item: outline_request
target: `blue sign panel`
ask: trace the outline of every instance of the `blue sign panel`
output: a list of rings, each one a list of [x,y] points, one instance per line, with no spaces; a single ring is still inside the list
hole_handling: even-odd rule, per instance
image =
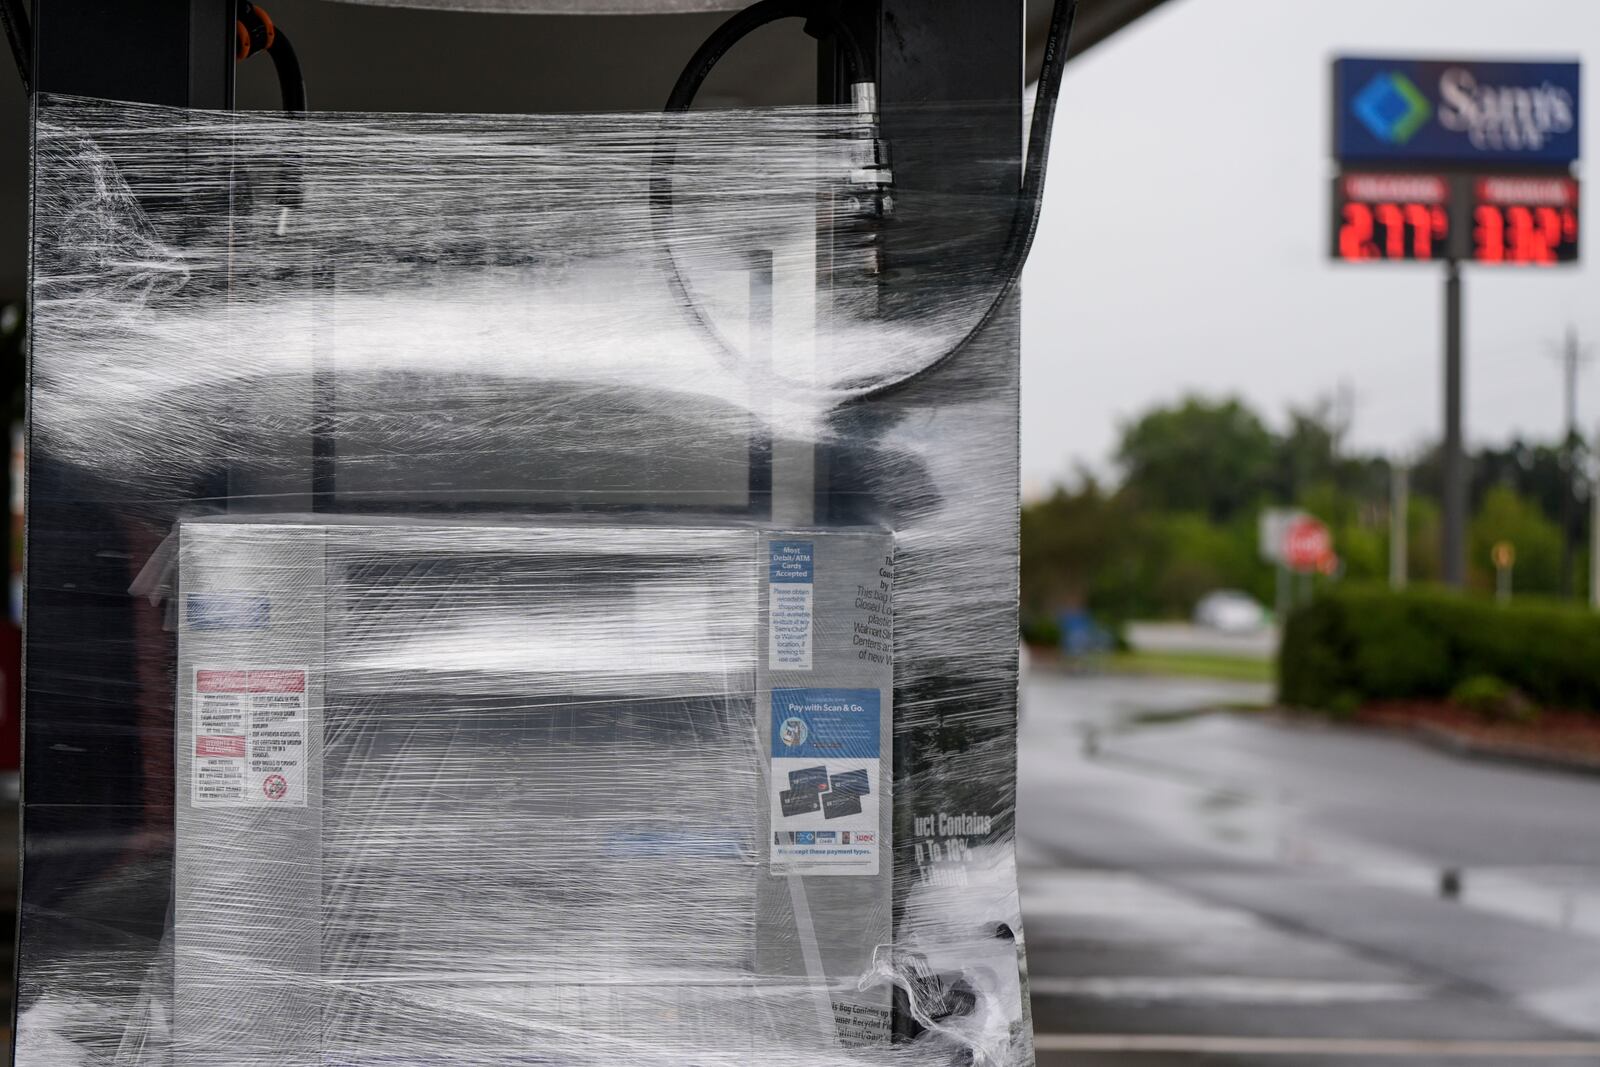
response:
[[[1489,164],[1522,163],[1564,165],[1579,159],[1580,64],[1573,62],[1496,62],[1361,58],[1341,58],[1334,63],[1334,153],[1340,161],[1372,163]]]
[[[875,758],[879,757],[881,697],[877,689],[774,689],[771,694],[772,712],[772,752],[774,757],[819,758]]]
[[[814,580],[814,543],[794,541],[787,542],[773,541],[770,546],[770,582],[782,584],[812,584]]]

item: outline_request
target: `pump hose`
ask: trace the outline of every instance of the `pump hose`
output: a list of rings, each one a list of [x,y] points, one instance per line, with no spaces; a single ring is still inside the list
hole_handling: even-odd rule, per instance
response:
[[[1017,287],[1039,228],[1051,140],[1072,24],[1079,0],[1055,0],[1045,42],[1021,183],[996,271],[1002,280],[992,300],[970,328],[943,353],[897,377],[837,390],[843,402],[880,399],[926,377],[963,351],[996,319]],[[871,69],[855,37],[839,15],[837,5],[810,0],[762,0],[725,21],[696,52],[674,86],[665,109],[669,113],[687,111],[714,67],[731,48],[756,29],[783,18],[807,17],[809,31],[819,19],[829,20],[828,28],[842,45],[848,74],[853,80],[867,77]],[[652,208],[657,236],[666,252],[669,280],[681,303],[725,355],[737,357],[737,351],[703,315],[686,290],[666,236],[665,216],[670,216],[672,203],[670,172],[673,152],[667,146],[657,151],[652,188]]]

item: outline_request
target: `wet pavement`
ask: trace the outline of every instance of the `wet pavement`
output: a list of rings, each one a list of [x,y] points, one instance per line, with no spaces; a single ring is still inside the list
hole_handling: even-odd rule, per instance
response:
[[[1210,706],[1265,703],[1266,687],[1169,679],[1070,676],[1035,672],[1024,694],[1019,851],[1036,1029],[1042,1066],[1345,1065],[1600,1064],[1600,780],[1468,761],[1409,742],[1352,730],[1281,724],[1258,714],[1187,714]]]

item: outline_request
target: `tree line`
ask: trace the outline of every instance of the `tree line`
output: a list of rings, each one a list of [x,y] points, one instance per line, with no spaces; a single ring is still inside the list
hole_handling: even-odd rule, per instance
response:
[[[1025,504],[1022,514],[1022,576],[1024,619],[1052,619],[1062,611],[1087,610],[1106,621],[1186,615],[1203,594],[1219,588],[1241,589],[1270,604],[1276,575],[1258,552],[1258,521],[1263,507],[1298,506],[1328,523],[1340,561],[1339,580],[1384,580],[1388,572],[1392,460],[1347,448],[1348,421],[1333,398],[1290,410],[1282,428],[1275,429],[1242,399],[1193,396],[1149,410],[1121,426],[1110,480],[1081,470],[1045,497]],[[1514,585],[1517,592],[1554,595],[1587,588],[1588,481],[1568,475],[1589,470],[1586,443],[1515,441],[1470,455],[1469,584],[1482,590],[1493,589],[1492,547],[1503,540],[1515,545]],[[1417,583],[1439,579],[1441,459],[1436,448],[1412,463],[1410,502],[1406,519],[1409,577]],[[1563,506],[1563,496],[1575,482],[1575,498]]]

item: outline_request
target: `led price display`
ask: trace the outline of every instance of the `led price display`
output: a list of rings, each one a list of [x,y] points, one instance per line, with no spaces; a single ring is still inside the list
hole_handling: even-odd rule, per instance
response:
[[[1577,261],[1579,246],[1579,186],[1577,180],[1561,176],[1501,176],[1476,179],[1472,212],[1472,259],[1478,263],[1547,265]]]
[[[1341,175],[1336,181],[1334,256],[1347,261],[1394,260],[1442,260],[1448,258],[1450,229],[1450,183],[1439,175],[1358,173]]]

